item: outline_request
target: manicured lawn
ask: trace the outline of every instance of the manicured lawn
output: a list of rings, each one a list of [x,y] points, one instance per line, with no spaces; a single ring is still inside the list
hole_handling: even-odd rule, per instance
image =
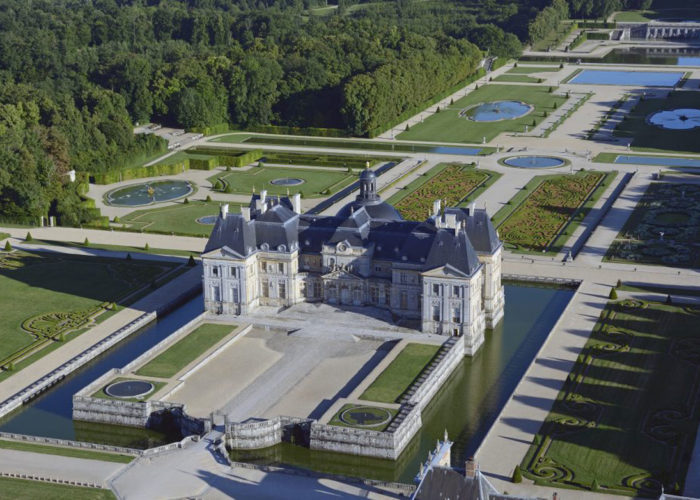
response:
[[[377,431],[384,431],[389,425],[399,410],[391,408],[384,408],[354,404],[345,404],[329,422],[329,425],[333,425],[345,427],[360,428]]]
[[[0,499],[5,500],[35,500],[39,499],[46,500],[100,500],[115,499],[114,495],[110,490],[106,489],[87,488],[56,484],[37,481],[0,477]]]
[[[0,232],[0,241],[4,240],[9,237],[10,237],[10,234],[8,233]],[[1,248],[0,250],[2,250]]]
[[[235,329],[235,325],[210,324],[205,323],[171,346],[145,365],[136,371],[137,375],[165,378],[170,378]]]
[[[466,203],[477,194],[476,189],[481,187],[479,194],[499,178],[501,174],[456,163],[439,164],[424,175],[419,177],[388,200],[401,214],[405,219],[421,221],[427,218],[435,200],[440,199],[448,206],[456,206]]]
[[[2,314],[0,325],[0,366],[4,364],[34,343],[37,348],[57,341],[62,336],[69,341],[79,331],[90,324],[90,319],[106,311],[110,303],[123,304],[129,294],[149,284],[160,275],[178,265],[173,263],[76,256],[49,253],[16,251],[10,254],[0,253],[0,310]]]
[[[616,163],[617,156],[626,156],[619,153],[608,153],[604,152],[597,155],[593,158],[593,162],[604,163]],[[674,155],[673,158],[678,158],[696,160],[700,160],[700,157],[696,156],[678,156]],[[637,156],[651,158],[659,157],[659,155],[651,155],[635,154],[632,156]],[[617,164],[623,166],[627,164],[622,163]],[[660,165],[659,168],[667,168]]]
[[[191,201],[186,204],[181,202],[176,204],[160,208],[136,210],[121,218],[120,223],[130,229],[148,232],[171,233],[208,237],[214,225],[207,225],[199,223],[197,219],[206,216],[214,216],[219,214],[222,201]],[[240,205],[229,203],[231,213],[240,212]]]
[[[409,343],[366,390],[359,399],[389,403],[395,403],[410,386],[432,359],[439,350],[440,346],[427,344]]]
[[[501,82],[526,83],[541,83],[539,78],[533,77],[523,74],[506,74],[508,73],[496,77],[494,81]]]
[[[162,255],[185,257],[192,255],[196,256],[199,252],[173,249],[156,248],[148,247],[150,248],[122,245],[115,245],[94,243],[90,243],[87,248],[101,250],[120,252],[125,252],[134,254],[141,253],[145,254]],[[83,242],[72,242],[52,240],[34,240],[35,243],[56,246],[76,248],[86,248]]]
[[[700,371],[700,335],[697,330],[700,309],[637,301],[624,301],[608,304],[569,376],[553,407],[521,464],[525,476],[546,485],[590,489],[596,480],[599,492],[659,497],[662,485],[667,493],[679,494],[682,490],[700,419],[700,410],[696,402]]]
[[[122,398],[113,396],[107,393],[106,389],[111,385],[118,382],[133,380],[139,381],[140,379],[132,377],[118,377],[108,381],[101,389],[90,395],[90,397],[96,398],[130,402],[142,402],[148,400],[167,384],[163,382],[148,380],[146,381],[152,383],[154,387],[152,391],[140,397]]]
[[[700,238],[700,186],[691,184],[663,183],[652,183],[644,194],[606,254],[605,260],[632,263],[656,264],[681,267],[700,267],[700,249],[698,245]]]
[[[599,172],[580,172],[574,175],[559,175],[535,177],[531,182],[494,216],[494,222],[498,228],[501,239],[514,249],[540,252],[544,250],[556,252],[563,246],[575,227],[571,225],[557,242],[553,241],[576,214],[578,224],[583,219],[597,199],[613,179],[616,172],[606,174]],[[589,196],[593,194],[594,188],[597,192],[588,201],[587,206],[583,206]],[[608,183],[600,183],[605,177]]]
[[[700,19],[700,9],[691,9],[672,8],[670,9],[640,10],[617,12],[614,19],[617,22],[647,22],[654,19],[665,18]]]
[[[422,123],[412,126],[410,130],[400,134],[398,139],[467,143],[481,143],[483,138],[490,141],[499,134],[505,132],[524,132],[526,124],[529,128],[543,120],[545,111],[549,113],[566,101],[565,97],[555,96],[549,93],[549,86],[520,86],[492,84],[483,86],[457,101],[440,112],[431,115]],[[505,100],[522,101],[535,107],[532,112],[520,118],[503,120],[494,122],[476,122],[460,115],[460,111],[477,104]]]
[[[0,440],[0,448],[13,450],[78,458],[120,463],[129,463],[135,459],[135,456],[103,452],[84,449],[55,446],[26,442],[6,440]]]
[[[246,171],[235,171],[219,173],[208,180],[214,184],[218,178],[230,185],[230,193],[251,195],[254,189],[257,194],[265,188],[270,195],[286,195],[287,191],[294,193],[300,192],[305,198],[314,198],[332,194],[355,181],[357,176],[354,172],[334,171],[312,169],[290,168],[256,167]],[[281,178],[297,178],[303,180],[302,184],[293,186],[275,185],[270,181]]]
[[[632,139],[632,148],[637,151],[691,152],[693,153],[700,152],[700,141],[698,140],[700,129],[696,128],[687,130],[669,130],[647,123],[647,118],[652,114],[658,111],[686,108],[697,108],[700,97],[700,91],[675,91],[670,93],[666,99],[646,99],[640,102],[618,126],[613,135]]]
[[[520,65],[510,69],[505,73],[509,74],[513,74],[528,75],[535,73],[541,73],[556,72],[561,69],[557,66],[526,66]]]

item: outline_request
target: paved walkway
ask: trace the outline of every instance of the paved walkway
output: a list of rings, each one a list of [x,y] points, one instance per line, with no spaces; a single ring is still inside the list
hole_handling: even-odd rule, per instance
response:
[[[106,487],[110,478],[126,468],[126,464],[53,455],[40,453],[36,453],[6,449],[0,449],[0,471],[7,473],[24,474],[67,481],[84,482],[102,485]]]
[[[394,492],[367,486],[313,477],[275,472],[271,473],[242,467],[230,468],[212,444],[216,432],[196,443],[190,444],[186,448],[165,453],[149,458],[139,458],[111,481],[111,486],[118,498],[131,500],[161,498],[186,498],[195,497],[207,499],[231,498],[242,499],[278,499],[283,498],[313,500],[370,498],[375,499],[399,498]]]

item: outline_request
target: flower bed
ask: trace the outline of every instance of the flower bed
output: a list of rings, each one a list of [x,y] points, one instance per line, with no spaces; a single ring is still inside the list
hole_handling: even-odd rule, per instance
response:
[[[449,164],[443,170],[396,203],[395,207],[406,220],[425,220],[431,211],[433,202],[438,199],[442,200],[445,206],[456,206],[480,185],[489,179],[489,173],[459,164]]]
[[[550,243],[597,186],[605,174],[598,172],[588,172],[583,174],[572,176],[560,176],[544,180],[507,219],[499,228],[499,233],[502,240],[520,249],[539,251],[546,250]]]

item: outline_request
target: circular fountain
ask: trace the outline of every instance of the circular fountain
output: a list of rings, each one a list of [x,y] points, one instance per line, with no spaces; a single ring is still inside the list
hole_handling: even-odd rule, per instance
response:
[[[150,382],[139,380],[123,380],[111,384],[104,389],[105,393],[111,397],[120,398],[137,398],[145,396],[154,390],[155,386]]]
[[[508,166],[520,168],[552,168],[564,166],[566,164],[565,160],[559,158],[546,156],[515,156],[503,160],[503,163]]]
[[[109,205],[118,206],[137,206],[148,205],[161,202],[170,201],[187,196],[195,190],[191,182],[175,180],[165,180],[152,182],[136,184],[116,189],[107,193],[106,197],[106,201]]]
[[[497,101],[479,104],[461,111],[460,115],[477,122],[492,122],[515,119],[526,115],[533,111],[534,107],[523,102],[517,101]]]
[[[680,108],[678,109],[661,111],[654,113],[647,118],[648,123],[664,129],[673,130],[689,130],[700,126],[700,109],[686,108]]]
[[[283,186],[294,186],[302,184],[305,182],[303,179],[297,178],[277,178],[270,181],[270,184],[274,185]]]

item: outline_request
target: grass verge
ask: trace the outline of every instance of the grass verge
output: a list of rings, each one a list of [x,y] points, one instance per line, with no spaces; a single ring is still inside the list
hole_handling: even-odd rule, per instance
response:
[[[134,456],[96,451],[77,448],[65,447],[0,439],[0,448],[21,451],[70,457],[119,463],[129,463],[135,458]]]

